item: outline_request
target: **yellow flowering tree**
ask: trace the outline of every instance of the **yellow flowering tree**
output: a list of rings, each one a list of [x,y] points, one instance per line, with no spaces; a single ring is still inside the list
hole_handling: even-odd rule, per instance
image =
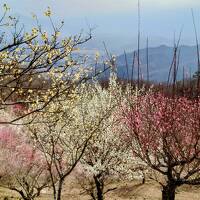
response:
[[[88,72],[86,68],[83,69],[84,60],[77,58],[79,56],[72,56],[75,52],[77,55],[77,47],[91,39],[91,33],[85,37],[81,34],[68,37],[62,37],[61,32],[64,22],[62,22],[56,27],[51,16],[52,14],[50,7],[44,14],[50,22],[52,29],[51,33],[45,32],[39,22],[36,15],[32,15],[36,22],[36,26],[29,32],[24,31],[23,27],[20,27],[18,19],[9,15],[10,10],[8,6],[3,5],[4,13],[0,21],[0,104],[0,110],[12,110],[21,106],[21,110],[16,117],[14,117],[9,121],[0,120],[0,124],[7,123],[17,124],[19,119],[23,118],[33,113],[39,112],[48,106],[62,95],[62,98],[68,98],[76,86],[81,82],[89,79]],[[26,123],[30,123],[30,121],[26,121]]]

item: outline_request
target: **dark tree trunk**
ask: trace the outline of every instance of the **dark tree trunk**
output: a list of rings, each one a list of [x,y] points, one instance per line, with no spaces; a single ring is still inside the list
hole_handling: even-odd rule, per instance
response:
[[[62,188],[64,180],[65,179],[61,179],[59,180],[58,189],[57,196],[57,200],[61,200]]]
[[[18,192],[23,200],[33,200],[31,198],[27,197],[27,194],[26,196],[22,190],[19,190],[15,188],[9,188],[12,190]]]
[[[143,184],[147,183],[146,182],[145,176],[144,178],[143,176],[142,183]]]
[[[94,177],[95,182],[97,193],[97,200],[103,200],[104,199],[103,194],[103,184],[99,179],[99,177],[95,176]]]
[[[32,200],[30,198],[26,197],[26,195],[22,192],[24,191],[19,191],[19,193],[21,196],[23,200]]]
[[[175,200],[175,197],[176,185],[171,183],[169,183],[165,186],[163,186],[162,195],[162,200]]]

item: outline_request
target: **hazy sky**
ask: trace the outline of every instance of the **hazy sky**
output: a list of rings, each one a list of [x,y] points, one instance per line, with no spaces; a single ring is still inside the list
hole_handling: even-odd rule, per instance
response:
[[[44,23],[47,27],[47,23],[42,15],[43,11],[49,6],[52,8],[55,21],[64,19],[65,23],[64,32],[69,34],[76,33],[83,29],[87,31],[87,23],[92,27],[97,27],[94,31],[94,41],[90,42],[90,47],[94,47],[101,46],[102,41],[106,41],[107,45],[113,50],[119,51],[124,48],[135,49],[137,30],[137,0],[1,0],[2,4],[7,3],[12,9],[12,11],[21,17],[25,24],[30,24],[31,18],[31,13],[36,13],[40,18],[42,23]],[[182,43],[189,44],[194,43],[194,34],[190,9],[193,8],[195,13],[197,27],[200,26],[199,20],[200,18],[200,0],[141,0],[141,24],[142,40],[148,36],[150,41],[151,46],[162,44],[172,44],[174,35],[174,33],[178,34],[183,25],[183,30]]]

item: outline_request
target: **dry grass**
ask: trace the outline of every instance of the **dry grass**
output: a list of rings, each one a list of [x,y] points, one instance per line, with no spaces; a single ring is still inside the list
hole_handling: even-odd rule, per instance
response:
[[[133,181],[135,182],[120,182],[114,183],[109,187],[117,186],[117,189],[107,194],[106,199],[109,200],[160,200],[161,198],[161,193],[160,186],[156,183],[152,181],[148,181],[147,183],[143,185],[138,181]],[[89,196],[85,195],[79,195],[82,191],[78,183],[75,181],[73,177],[69,177],[66,181],[63,192],[63,200],[89,200],[90,198]],[[184,186],[177,189],[177,196],[176,200],[200,200],[200,187],[196,187]],[[19,199],[18,195],[14,192],[9,192],[11,191],[1,188],[0,189],[0,200],[4,200],[6,196],[7,197],[9,197],[5,200],[15,200]],[[52,199],[51,191],[44,191],[42,195],[38,200],[48,200]]]

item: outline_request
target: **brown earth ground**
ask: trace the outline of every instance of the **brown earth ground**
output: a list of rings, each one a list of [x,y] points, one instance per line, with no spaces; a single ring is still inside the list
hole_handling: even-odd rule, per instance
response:
[[[117,189],[107,194],[105,199],[108,200],[161,200],[161,189],[159,185],[155,182],[151,181],[147,181],[143,186],[139,181],[136,181],[132,182],[122,182],[114,183],[108,187],[117,187]],[[80,186],[76,183],[73,177],[68,177],[68,179],[65,184],[63,192],[63,200],[88,200],[92,199],[89,196],[85,195],[80,195],[83,191]],[[176,200],[200,200],[200,186],[198,187],[183,186],[177,189],[177,193]],[[0,200],[15,200],[19,199],[18,195],[14,192],[9,192],[11,191],[1,188],[0,189]],[[37,199],[40,200],[49,200],[53,199],[51,194],[50,191],[44,191],[40,198]]]

